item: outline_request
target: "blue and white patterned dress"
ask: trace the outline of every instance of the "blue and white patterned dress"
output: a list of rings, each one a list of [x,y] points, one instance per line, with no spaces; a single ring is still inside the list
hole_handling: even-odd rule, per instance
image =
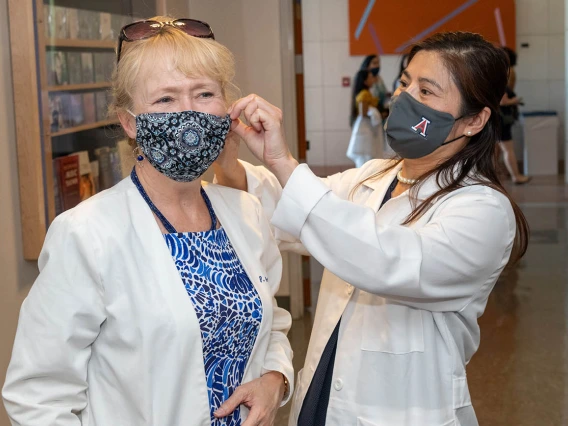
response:
[[[165,240],[194,308],[200,324],[206,380],[208,388],[212,426],[241,426],[240,408],[236,409],[231,415],[221,419],[215,419],[213,413],[233,392],[240,385],[259,330],[263,312],[261,299],[243,267],[224,229],[216,229],[217,220],[207,196],[202,189],[202,195],[209,209],[212,220],[212,229],[204,232],[178,233],[151,202],[134,173],[131,177],[144,198],[168,231],[175,231],[164,235]]]

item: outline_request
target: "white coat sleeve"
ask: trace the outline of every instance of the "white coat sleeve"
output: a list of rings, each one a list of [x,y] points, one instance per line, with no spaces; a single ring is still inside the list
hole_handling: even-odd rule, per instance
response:
[[[267,273],[268,283],[272,297],[273,323],[269,342],[261,373],[264,374],[270,371],[277,371],[283,374],[287,379],[289,383],[289,390],[281,404],[285,405],[291,397],[294,387],[294,372],[292,363],[293,353],[287,334],[292,324],[291,314],[286,310],[278,307],[275,295],[278,290],[280,284],[282,273],[282,259],[277,245],[271,231],[269,223],[259,204],[258,213],[260,226],[264,246],[262,260]]]
[[[87,367],[91,352],[91,345],[96,338],[105,319],[102,295],[102,286],[97,270],[97,257],[101,254],[93,239],[86,235],[87,224],[78,222],[71,211],[57,217],[50,227],[39,260],[40,273],[22,306],[12,355],[2,393],[6,409],[13,425],[40,426],[78,426],[82,424],[80,417],[87,404]]]
[[[396,225],[381,225],[372,209],[339,198],[305,166],[301,165],[294,171],[285,188],[272,218],[272,223],[302,241],[307,250],[325,267],[340,278],[362,290],[398,301],[413,307],[437,311],[460,311],[492,276],[499,273],[508,260],[515,235],[515,229],[511,206],[488,190],[465,193],[452,197],[440,207],[431,221],[418,230]]]
[[[282,188],[275,175],[263,166],[256,166],[241,160],[239,160],[245,169],[247,180],[247,192],[258,198],[261,203],[264,212],[269,221],[270,221],[278,203],[282,195]],[[284,231],[276,227],[272,227],[272,231],[275,237],[281,251],[290,251],[305,255],[310,255],[302,243],[299,238]],[[349,185],[344,184],[346,180],[354,180],[358,170],[352,169],[345,172],[336,174],[325,178],[318,178],[341,198],[347,198],[349,194],[344,192]]]

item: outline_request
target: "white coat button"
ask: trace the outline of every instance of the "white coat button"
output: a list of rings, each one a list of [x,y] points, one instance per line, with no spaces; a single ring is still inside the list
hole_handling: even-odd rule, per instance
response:
[[[348,285],[347,288],[346,292],[348,296],[352,295],[353,291],[354,291],[354,287],[352,285]]]
[[[336,380],[334,384],[334,389],[338,391],[340,391],[343,387],[343,383],[341,379],[336,379]]]

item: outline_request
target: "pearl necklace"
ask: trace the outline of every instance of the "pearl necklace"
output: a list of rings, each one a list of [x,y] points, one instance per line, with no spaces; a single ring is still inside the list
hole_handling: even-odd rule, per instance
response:
[[[397,177],[398,181],[406,185],[411,185],[409,186],[416,184],[418,181],[418,179],[409,179],[402,176],[402,172],[401,170],[397,173]]]

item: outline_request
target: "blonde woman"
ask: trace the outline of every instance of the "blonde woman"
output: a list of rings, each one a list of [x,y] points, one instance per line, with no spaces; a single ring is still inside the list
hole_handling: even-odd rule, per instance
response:
[[[130,177],[57,217],[51,225],[39,261],[40,274],[22,307],[14,349],[3,392],[6,409],[14,425],[40,426],[53,425],[154,425],[272,425],[277,408],[287,401],[292,391],[292,353],[286,334],[292,322],[289,313],[277,307],[273,299],[281,278],[281,257],[258,201],[243,192],[202,183],[199,179],[221,152],[231,123],[227,112],[234,69],[232,54],[215,40],[208,24],[190,19],[173,20],[159,17],[125,26],[120,35],[113,86],[114,108],[127,135],[137,143],[137,163]],[[219,411],[219,407],[232,396],[244,405]]]

